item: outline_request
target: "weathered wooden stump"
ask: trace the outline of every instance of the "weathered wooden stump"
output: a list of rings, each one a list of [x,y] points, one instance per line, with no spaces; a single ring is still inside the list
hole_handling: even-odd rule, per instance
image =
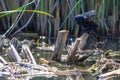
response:
[[[60,30],[62,31],[59,31],[58,35],[55,46],[52,58],[52,60],[56,61],[60,61],[61,60],[61,56],[62,54],[63,48],[65,45],[66,40],[68,35],[68,31],[64,30]]]
[[[80,40],[81,40],[79,44],[78,49],[79,50],[83,49],[85,45],[89,35],[88,33],[83,33],[81,37],[80,36]]]
[[[67,62],[71,61],[72,60],[73,62],[76,54],[76,51],[79,49],[80,50],[85,46],[87,38],[88,38],[89,34],[85,33],[81,36],[81,37],[76,39],[76,41],[75,41],[73,46],[72,47],[70,52],[67,58]]]
[[[78,50],[78,47],[80,43],[81,39],[79,38],[78,37],[74,43],[73,47],[71,49],[69,54],[67,58],[67,61],[74,60],[75,55],[77,50]]]

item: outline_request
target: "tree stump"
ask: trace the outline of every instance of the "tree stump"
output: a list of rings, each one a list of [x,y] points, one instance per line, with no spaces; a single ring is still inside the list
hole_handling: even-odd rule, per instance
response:
[[[62,31],[59,31],[56,42],[53,54],[52,59],[52,60],[56,61],[60,61],[61,60],[61,56],[62,54],[63,48],[65,45],[66,40],[68,35],[68,31],[64,30],[60,30]]]
[[[79,49],[80,50],[85,46],[87,38],[88,38],[89,34],[88,33],[84,33],[84,35],[83,33],[81,37],[76,39],[76,41],[75,41],[73,46],[72,47],[70,52],[67,58],[67,62],[71,61],[72,60],[73,62],[76,54],[76,51]]]

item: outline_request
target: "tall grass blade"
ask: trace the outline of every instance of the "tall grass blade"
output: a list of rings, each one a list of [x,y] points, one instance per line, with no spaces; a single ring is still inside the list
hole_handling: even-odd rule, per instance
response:
[[[67,20],[70,16],[74,10],[77,6],[82,0],[77,1],[76,3],[69,13],[65,19],[62,23],[59,29],[61,29],[66,22]]]
[[[0,12],[0,17],[1,17],[11,14],[16,12],[14,11],[20,11],[18,10],[22,11],[22,9],[23,9],[34,2],[35,1],[33,1],[25,5],[23,5],[23,6],[18,8],[14,10],[8,11],[4,11]]]
[[[23,12],[21,11],[28,12],[33,12],[41,14],[44,14],[48,16],[53,17],[52,15],[46,12],[38,10],[13,10],[11,11],[6,11],[0,12],[0,17],[7,16],[5,15],[12,14],[18,12]]]

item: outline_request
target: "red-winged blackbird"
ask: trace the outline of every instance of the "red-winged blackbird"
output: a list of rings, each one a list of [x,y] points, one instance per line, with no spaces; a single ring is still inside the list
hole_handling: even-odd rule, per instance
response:
[[[96,11],[94,10],[90,10],[92,11],[89,11],[85,13],[75,16],[75,20],[80,27],[81,31],[82,32],[86,32],[90,34],[91,32],[94,33],[95,36],[98,37],[97,33],[98,35],[98,26],[91,18],[96,15]]]
[[[97,33],[97,30],[98,26],[91,18],[96,15],[96,14],[95,10],[90,10],[92,11],[89,11],[85,13],[75,16],[75,20],[76,20],[78,25],[81,27],[83,28],[81,29],[85,29],[83,30],[89,33],[92,31],[96,33]]]

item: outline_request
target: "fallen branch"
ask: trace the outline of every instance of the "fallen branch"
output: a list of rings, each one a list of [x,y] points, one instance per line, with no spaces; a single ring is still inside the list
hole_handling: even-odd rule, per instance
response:
[[[120,72],[120,69],[116,70],[113,71],[109,72],[108,72],[104,74],[102,74],[98,76],[99,78],[99,80],[101,80],[105,78],[110,76],[115,75],[115,74]]]

